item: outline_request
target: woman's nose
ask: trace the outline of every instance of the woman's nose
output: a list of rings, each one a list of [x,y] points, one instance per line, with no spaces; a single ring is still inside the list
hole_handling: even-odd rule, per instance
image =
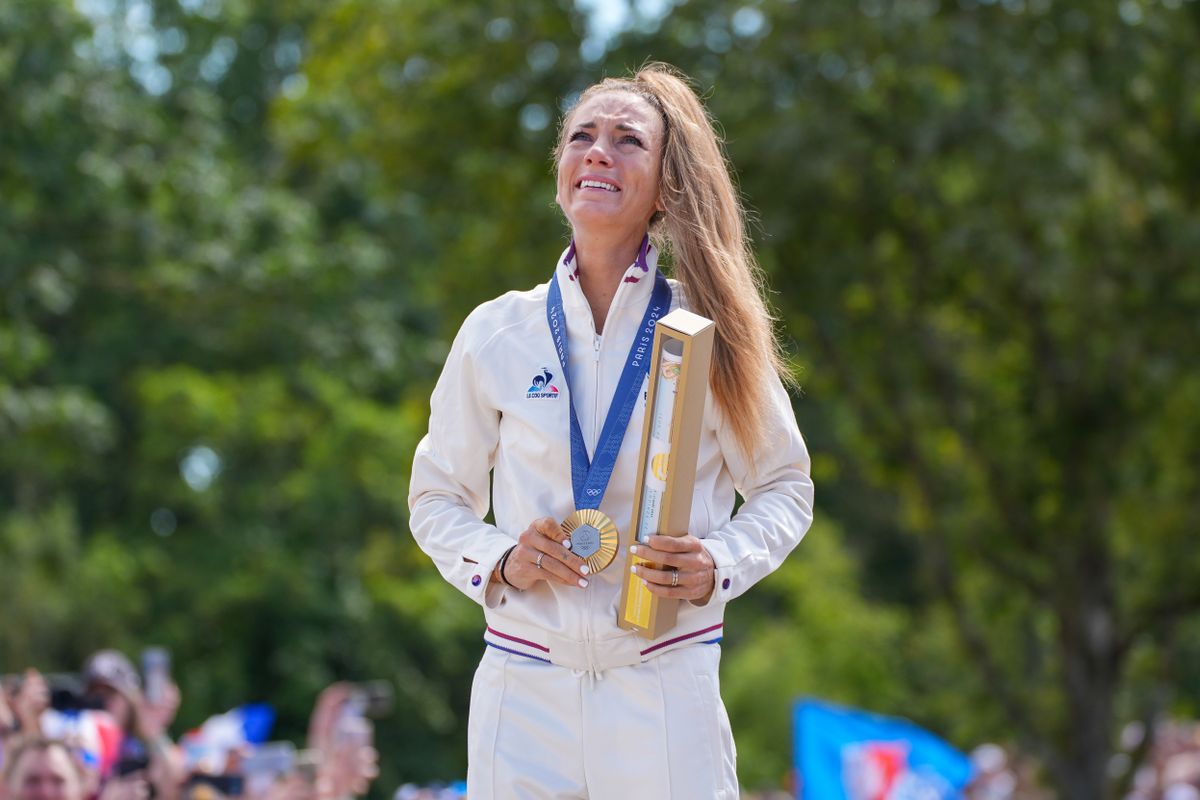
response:
[[[607,164],[611,163],[607,152],[598,138],[587,152],[585,158],[587,163],[591,164],[596,163]]]

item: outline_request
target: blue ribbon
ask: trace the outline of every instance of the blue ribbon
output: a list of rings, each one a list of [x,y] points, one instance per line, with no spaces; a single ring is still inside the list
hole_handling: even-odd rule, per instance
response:
[[[595,456],[589,459],[570,388],[570,376],[565,314],[556,271],[550,283],[547,301],[547,318],[567,387],[570,406],[570,435],[572,486],[576,509],[597,509],[602,501],[619,453],[623,439],[652,359],[651,349],[655,324],[670,308],[671,290],[664,276],[656,268],[653,290],[637,334],[634,338],[602,429]],[[644,261],[648,246],[639,250],[638,264],[648,271]]]

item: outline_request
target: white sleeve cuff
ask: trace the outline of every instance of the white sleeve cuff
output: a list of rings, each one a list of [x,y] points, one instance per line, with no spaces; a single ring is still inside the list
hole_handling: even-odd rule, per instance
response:
[[[700,539],[702,545],[707,551],[715,563],[714,582],[714,589],[707,602],[702,604],[692,601],[697,605],[706,605],[714,603],[726,603],[744,591],[746,587],[739,587],[735,577],[734,560],[731,552],[725,543],[715,538]]]
[[[475,563],[464,562],[463,566],[471,568],[462,571],[465,579],[465,585],[458,586],[465,594],[476,602],[489,608],[494,608],[503,603],[504,590],[510,588],[499,582],[491,582],[490,577],[500,559],[508,549],[517,543],[507,536],[488,536],[485,544],[475,551],[465,556]]]

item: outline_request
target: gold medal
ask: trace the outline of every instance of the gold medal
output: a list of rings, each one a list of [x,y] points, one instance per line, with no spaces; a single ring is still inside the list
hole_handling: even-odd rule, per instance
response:
[[[571,540],[571,551],[585,560],[591,573],[599,572],[611,564],[615,558],[618,549],[619,537],[617,528],[611,519],[597,509],[581,509],[573,512],[560,524],[564,535]]]

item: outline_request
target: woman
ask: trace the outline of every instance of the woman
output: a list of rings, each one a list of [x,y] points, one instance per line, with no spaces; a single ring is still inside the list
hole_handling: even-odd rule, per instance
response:
[[[174,681],[167,680],[162,696],[152,701],[143,691],[141,677],[131,661],[120,651],[107,649],[95,652],[85,662],[82,673],[86,705],[106,710],[120,727],[123,734],[118,747],[118,762],[115,768],[119,774],[128,769],[129,776],[141,776],[153,786],[156,800],[173,800],[178,797],[186,773],[182,754],[170,739],[167,730],[175,718],[180,702],[180,692]]]
[[[33,736],[18,741],[0,775],[0,796],[10,800],[83,800],[86,796],[82,771],[69,747],[63,742]]]
[[[711,122],[692,89],[669,67],[651,64],[627,80],[608,79],[588,89],[563,121],[557,152],[557,199],[574,235],[548,284],[502,296],[475,309],[461,327],[431,400],[430,428],[415,457],[409,500],[413,535],[446,579],[486,609],[485,651],[473,685],[469,724],[468,797],[736,798],[735,749],[717,685],[723,606],[779,565],[811,524],[812,487],[806,450],[780,378],[784,373],[744,232],[743,214]],[[577,505],[571,462],[604,453],[600,436],[618,436],[619,449],[600,507],[629,538],[645,396],[637,392],[624,434],[607,418],[623,409],[618,386],[645,385],[627,357],[636,334],[661,307],[685,307],[716,322],[717,340],[699,454],[689,536],[652,538],[636,552],[666,569],[640,568],[639,575],[656,595],[683,599],[675,629],[650,642],[616,626],[624,556],[596,575],[571,551],[558,525]],[[653,239],[671,248],[677,282],[660,278]],[[732,519],[736,491],[746,500]],[[484,523],[490,504],[497,524]]]

